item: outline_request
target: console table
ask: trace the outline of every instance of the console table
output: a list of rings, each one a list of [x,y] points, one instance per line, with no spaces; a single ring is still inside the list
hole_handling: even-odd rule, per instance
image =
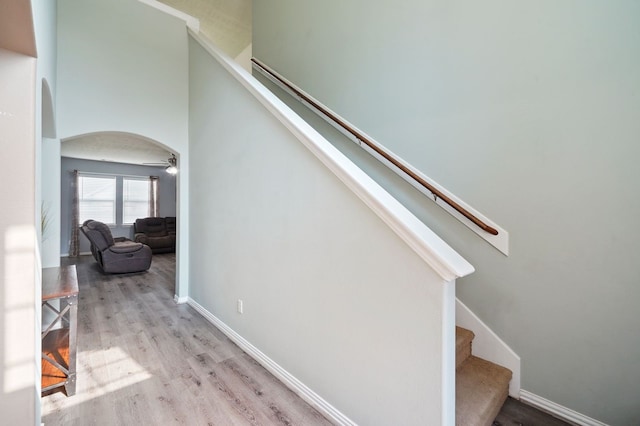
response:
[[[42,393],[64,386],[67,397],[74,395],[76,390],[76,365],[77,321],[78,283],[75,265],[60,267],[44,268],[42,279],[42,314],[49,310],[55,314],[55,319],[42,331]]]

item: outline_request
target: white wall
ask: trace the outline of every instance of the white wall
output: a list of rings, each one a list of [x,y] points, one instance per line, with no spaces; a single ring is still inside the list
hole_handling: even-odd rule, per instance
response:
[[[0,147],[10,160],[5,162],[0,172],[0,178],[4,182],[0,187],[0,198],[5,200],[0,218],[0,409],[3,424],[32,425],[39,419],[36,415],[39,398],[40,369],[39,324],[37,320],[36,301],[40,300],[39,292],[40,284],[39,272],[40,266],[37,256],[35,220],[36,214],[34,193],[35,179],[35,131],[34,126],[35,92],[34,87],[36,59],[0,49],[0,141]]]
[[[59,0],[58,44],[58,95],[59,130],[61,139],[103,130],[118,130],[143,135],[172,147],[185,149],[187,142],[187,36],[184,22],[156,10],[135,0]]]
[[[36,0],[32,2],[33,10],[35,31],[38,55],[36,81],[36,116],[35,120],[36,130],[36,223],[40,223],[41,215],[45,209],[48,221],[44,235],[41,235],[41,228],[37,229],[40,240],[40,250],[43,267],[58,266],[60,257],[59,245],[60,233],[60,214],[59,183],[60,173],[59,166],[60,144],[56,134],[50,131],[55,129],[55,119],[56,111],[55,107],[56,91],[57,21],[56,16],[57,0]],[[51,121],[53,125],[48,127],[42,125],[45,120]],[[48,95],[43,96],[45,91],[49,91]],[[46,79],[46,85],[42,83]]]
[[[194,41],[190,45],[190,88],[191,228],[190,297],[358,424],[423,424],[427,417],[431,424],[440,424],[442,401],[442,350],[443,332],[443,304],[446,284],[437,274],[229,74]],[[244,314],[235,311],[238,298],[244,301]]]
[[[314,1],[282,0],[275,2],[254,1],[253,54],[509,231],[511,240],[510,257],[504,257],[411,188],[321,123],[318,128],[476,267],[476,273],[458,282],[458,297],[522,357],[522,388],[601,421],[617,424],[640,424],[637,396],[640,392],[640,348],[638,308],[640,273],[636,256],[640,250],[640,228],[634,224],[640,214],[640,184],[637,161],[640,156],[640,95],[640,3],[632,1],[511,2],[496,0],[481,2],[445,1]]]
[[[41,186],[41,201],[38,206],[38,213],[46,215],[46,225],[41,237],[42,267],[49,267],[59,266],[60,260],[61,219],[60,188],[59,182],[60,180],[60,142],[58,139],[44,138],[40,139],[41,144],[40,148],[41,160],[39,169]]]
[[[250,43],[239,55],[235,57],[235,61],[236,61],[244,68],[248,71],[251,72],[251,68],[252,46]]]
[[[188,217],[188,69],[187,36],[185,22],[134,0],[58,0],[58,130],[60,139],[93,132],[108,131],[129,132],[155,140],[165,145],[178,154],[181,171],[178,176],[178,281],[175,291],[179,297],[186,297],[188,281],[188,222],[181,217]]]

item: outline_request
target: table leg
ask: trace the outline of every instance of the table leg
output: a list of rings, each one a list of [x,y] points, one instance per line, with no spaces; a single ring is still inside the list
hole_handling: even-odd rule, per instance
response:
[[[65,386],[65,389],[67,396],[71,396],[75,394],[76,390],[76,366],[77,344],[77,310],[78,296],[73,296],[66,299],[70,308],[68,312],[69,336],[69,372]]]

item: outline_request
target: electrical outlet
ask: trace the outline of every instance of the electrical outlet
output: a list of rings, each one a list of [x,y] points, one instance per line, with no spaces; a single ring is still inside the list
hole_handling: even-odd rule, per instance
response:
[[[238,313],[242,314],[243,312],[243,301],[240,299],[238,299],[237,302],[237,309]]]

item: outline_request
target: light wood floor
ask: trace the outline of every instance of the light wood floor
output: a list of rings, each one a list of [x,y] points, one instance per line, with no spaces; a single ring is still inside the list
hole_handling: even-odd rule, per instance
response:
[[[497,417],[493,423],[493,426],[572,426],[571,424],[556,418],[550,415],[509,397],[505,403]]]
[[[79,278],[77,392],[72,398],[57,391],[42,398],[42,420],[45,425],[242,425],[331,425],[329,421],[290,391],[193,309],[186,305],[177,305],[173,302],[175,267],[175,254],[154,255],[151,269],[147,273],[124,275],[103,275],[90,255],[76,259],[62,258],[62,264],[76,264]],[[554,426],[569,425],[509,398],[493,425],[507,426],[518,425]]]
[[[77,391],[75,396],[66,397],[63,392],[56,392],[42,398],[42,420],[45,425],[256,425],[327,425],[332,424],[287,388],[234,344],[222,333],[187,305],[175,305],[174,299],[175,254],[154,255],[151,269],[147,273],[124,275],[103,275],[90,255],[78,259],[63,259],[63,264],[76,263],[79,281]]]

